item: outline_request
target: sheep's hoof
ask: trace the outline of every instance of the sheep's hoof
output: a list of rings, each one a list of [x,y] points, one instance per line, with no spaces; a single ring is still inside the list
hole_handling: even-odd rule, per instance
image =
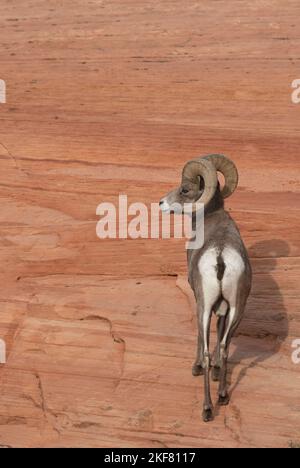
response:
[[[228,392],[225,396],[220,395],[219,394],[218,405],[223,406],[227,406],[229,404],[230,398],[228,394]]]
[[[220,379],[220,367],[213,367],[212,370],[212,380],[215,381],[219,381]]]
[[[192,375],[195,376],[203,375],[204,372],[202,366],[196,363],[195,362],[192,368]]]
[[[202,415],[203,421],[205,422],[209,422],[213,420],[213,412],[212,408],[206,408],[206,409],[204,408]]]

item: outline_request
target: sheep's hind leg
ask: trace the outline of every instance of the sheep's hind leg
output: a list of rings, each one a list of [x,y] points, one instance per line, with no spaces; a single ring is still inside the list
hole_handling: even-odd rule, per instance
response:
[[[214,357],[212,372],[212,380],[215,381],[219,381],[220,377],[220,371],[222,362],[221,355],[221,342],[224,335],[226,323],[226,315],[222,315],[218,317],[217,328],[217,336],[218,334],[216,349]],[[226,303],[226,312],[228,307]]]
[[[229,247],[224,249],[222,256],[225,264],[225,270],[221,285],[222,295],[229,305],[229,312],[225,331],[220,346],[221,365],[219,389],[219,399],[218,403],[221,405],[227,405],[229,402],[229,396],[227,388],[227,364],[229,348],[232,337],[241,320],[246,302],[246,296],[243,292],[244,288],[243,280],[244,264],[239,252]]]
[[[219,254],[216,249],[213,248],[206,251],[200,259],[199,264],[200,281],[201,287],[199,292],[202,300],[198,302],[198,308],[199,330],[203,339],[203,357],[202,366],[204,370],[204,383],[205,391],[202,417],[205,422],[211,421],[213,418],[213,407],[210,392],[210,366],[209,341],[210,326],[213,307],[219,299],[221,291],[221,287],[220,282],[217,277],[217,270],[216,268],[218,263],[217,259]]]
[[[205,353],[204,358],[205,362],[204,375],[205,395],[204,402],[202,417],[204,422],[208,422],[213,420],[213,407],[210,392],[210,357],[208,353]]]
[[[199,327],[202,331],[203,343],[203,356],[201,365],[203,369],[204,375],[204,400],[202,417],[204,422],[208,422],[213,420],[213,408],[210,391],[210,365],[209,342],[209,338],[211,315],[211,311],[208,309],[204,309],[199,315]]]
[[[201,363],[202,363],[203,357],[203,338],[202,338],[200,330],[198,332],[198,337],[197,352],[196,359],[193,365],[192,370],[192,375],[195,376],[203,375],[204,374],[204,370]]]
[[[240,294],[238,294],[237,302],[236,306],[230,306],[228,321],[224,335],[220,345],[221,366],[220,371],[219,388],[218,393],[219,395],[218,404],[222,406],[228,405],[230,399],[227,388],[227,365],[229,349],[230,344],[232,337],[238,326],[242,318],[245,306],[246,301],[241,298]]]

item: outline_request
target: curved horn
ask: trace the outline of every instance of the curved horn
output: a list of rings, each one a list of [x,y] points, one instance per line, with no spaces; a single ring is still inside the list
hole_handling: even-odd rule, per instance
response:
[[[225,198],[229,197],[235,190],[238,184],[238,172],[236,167],[234,163],[229,159],[223,155],[219,154],[211,154],[204,157],[205,160],[209,161],[214,165],[215,169],[223,174],[225,180],[225,184],[223,188],[221,193],[224,199]]]
[[[182,176],[182,185],[186,182],[192,183],[198,185],[199,183],[199,176],[203,177],[204,181],[204,190],[202,195],[196,203],[202,203],[206,206],[210,201],[214,195],[218,184],[217,173],[215,168],[212,162],[206,159],[200,159],[198,160],[192,160],[187,162],[183,169]],[[196,206],[193,204],[192,212],[196,212]]]

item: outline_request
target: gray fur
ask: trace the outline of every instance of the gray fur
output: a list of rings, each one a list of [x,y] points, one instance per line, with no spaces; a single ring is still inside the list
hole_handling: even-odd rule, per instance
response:
[[[188,272],[188,279],[197,303],[198,331],[198,342],[196,360],[193,366],[193,375],[204,374],[205,382],[205,394],[203,412],[203,421],[209,421],[213,419],[213,407],[210,394],[210,369],[213,364],[213,380],[219,380],[219,405],[225,405],[229,403],[229,399],[226,380],[228,351],[231,339],[242,318],[247,299],[250,293],[252,273],[248,255],[237,226],[225,208],[219,185],[214,196],[205,208],[204,221],[204,243],[201,249],[187,250]],[[174,190],[161,200],[161,205],[168,206],[175,202],[182,204],[197,201],[203,192],[203,182],[201,178],[198,186],[184,182],[184,186]],[[218,315],[218,341],[213,361],[209,352],[209,331],[212,312]]]

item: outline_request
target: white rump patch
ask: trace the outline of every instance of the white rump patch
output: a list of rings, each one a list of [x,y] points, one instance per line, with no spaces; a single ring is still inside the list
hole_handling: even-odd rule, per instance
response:
[[[228,302],[231,308],[236,306],[237,289],[240,277],[244,271],[245,267],[243,260],[241,256],[237,251],[230,247],[226,247],[222,253],[222,257],[225,265],[225,270],[224,275],[222,281],[222,292],[223,296]]]
[[[220,296],[221,292],[221,284],[217,277],[217,259],[220,252],[215,248],[210,248],[200,258],[198,266],[199,270],[202,279],[202,283],[204,306],[204,310],[210,310]]]
[[[203,319],[204,347],[204,352],[208,352],[208,329],[212,308],[222,293],[223,299],[216,314],[220,317],[227,314],[229,305],[229,315],[228,322],[221,345],[225,346],[228,335],[235,318],[237,312],[236,305],[239,280],[244,271],[245,267],[242,257],[236,250],[231,247],[225,247],[221,254],[225,267],[223,278],[220,282],[217,277],[218,271],[218,264],[217,260],[220,252],[217,248],[211,248],[204,252],[199,261],[198,267],[202,282],[204,308]]]

